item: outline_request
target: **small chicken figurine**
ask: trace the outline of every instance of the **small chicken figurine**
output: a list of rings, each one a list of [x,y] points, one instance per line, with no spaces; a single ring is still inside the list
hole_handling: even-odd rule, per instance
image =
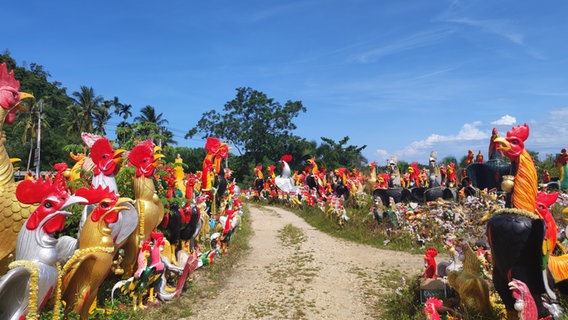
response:
[[[134,180],[134,206],[138,212],[139,222],[138,229],[129,236],[124,245],[125,256],[124,257],[125,275],[129,276],[132,275],[137,255],[141,245],[145,240],[149,239],[152,232],[156,231],[164,216],[164,206],[158,195],[154,185],[153,176],[155,169],[163,155],[155,152],[162,150],[153,144],[150,139],[140,143],[129,152],[128,157],[129,163],[136,168]]]
[[[514,307],[518,314],[518,319],[523,320],[538,320],[538,312],[536,304],[533,298],[529,289],[525,283],[521,281],[516,279],[512,279],[509,283],[509,288],[513,297],[515,301]]]
[[[433,247],[429,247],[426,251],[424,257],[425,273],[424,271],[423,277],[426,278],[430,278],[435,279],[437,278],[436,271],[436,263],[435,258],[438,254],[437,250]]]

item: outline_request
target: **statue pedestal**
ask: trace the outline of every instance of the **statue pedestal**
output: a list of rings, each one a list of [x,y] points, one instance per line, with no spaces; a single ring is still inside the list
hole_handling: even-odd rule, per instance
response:
[[[420,302],[425,303],[428,298],[433,297],[439,298],[443,300],[448,297],[451,297],[455,295],[453,291],[449,285],[446,279],[442,278],[432,279],[434,278],[427,278],[421,280],[419,288],[420,290]]]

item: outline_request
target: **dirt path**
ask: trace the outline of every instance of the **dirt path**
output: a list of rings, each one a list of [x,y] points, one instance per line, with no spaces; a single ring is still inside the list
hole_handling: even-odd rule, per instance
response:
[[[372,306],[380,298],[386,287],[392,288],[393,283],[401,283],[401,274],[413,275],[422,271],[422,256],[380,249],[352,243],[332,237],[313,228],[295,214],[279,208],[249,206],[254,233],[250,241],[250,254],[234,267],[231,277],[226,280],[226,285],[215,299],[202,304],[192,317],[184,319],[209,319],[221,316],[224,319],[377,319],[379,310]]]

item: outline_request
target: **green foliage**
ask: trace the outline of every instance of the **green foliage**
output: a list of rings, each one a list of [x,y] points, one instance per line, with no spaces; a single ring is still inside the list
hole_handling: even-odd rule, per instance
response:
[[[122,197],[126,197],[134,199],[133,178],[135,174],[136,168],[132,166],[127,167],[122,167],[120,171],[116,174],[115,179],[116,180],[119,193]]]
[[[349,168],[360,167],[366,165],[367,161],[361,154],[362,150],[366,149],[366,145],[360,147],[346,144],[349,140],[349,136],[345,136],[341,141],[336,142],[329,138],[321,137],[323,143],[317,148],[317,152],[321,159],[323,165],[328,168],[337,168],[344,167]]]
[[[295,139],[291,133],[297,126],[291,121],[306,109],[300,101],[287,101],[284,106],[268,97],[264,93],[248,88],[237,88],[237,93],[235,98],[224,105],[222,114],[215,109],[205,112],[195,127],[188,131],[185,138],[200,134],[204,139],[210,136],[216,137],[227,142],[234,147],[243,160],[239,163],[241,167],[232,166],[238,179],[252,173],[251,168],[262,163],[264,157],[269,154],[273,163],[277,162],[281,155],[287,152],[287,146]]]

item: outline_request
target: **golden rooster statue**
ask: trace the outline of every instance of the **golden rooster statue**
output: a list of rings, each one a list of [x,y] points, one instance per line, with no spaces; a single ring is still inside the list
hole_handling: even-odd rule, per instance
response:
[[[487,317],[491,316],[490,294],[488,281],[483,277],[483,273],[480,260],[470,246],[466,244],[464,252],[465,258],[463,264],[463,270],[459,271],[453,271],[448,274],[448,281],[451,287],[455,289],[459,296],[461,304],[465,311],[470,312],[479,313]]]
[[[155,152],[162,149],[156,146],[150,139],[140,143],[131,150],[128,155],[128,160],[130,164],[136,168],[133,184],[134,188],[134,206],[138,212],[139,218],[138,230],[136,230],[129,236],[124,245],[125,253],[124,259],[125,273],[126,276],[131,276],[140,247],[144,241],[150,238],[152,232],[154,232],[164,217],[164,207],[162,202],[158,195],[154,184],[153,177],[155,169],[163,155]]]
[[[128,198],[119,198],[116,193],[108,188],[82,188],[76,191],[75,195],[87,199],[89,204],[96,204],[95,208],[91,210],[82,227],[79,240],[79,247],[65,265],[62,270],[62,281],[61,296],[66,305],[65,314],[73,310],[83,319],[88,319],[90,309],[97,296],[98,289],[109,272],[113,261],[116,244],[111,234],[112,230],[109,225],[118,221],[120,211],[129,209],[132,207],[122,205],[133,201]]]
[[[34,204],[24,204],[19,202],[16,197],[16,190],[17,184],[14,178],[14,170],[8,154],[5,147],[6,139],[4,131],[2,129],[5,122],[9,124],[13,123],[15,119],[15,112],[21,108],[20,101],[26,98],[32,98],[33,96],[24,92],[20,92],[20,82],[15,79],[13,71],[8,72],[6,64],[4,62],[0,67],[0,130],[1,134],[0,141],[0,192],[1,196],[0,213],[0,274],[4,274],[8,269],[8,265],[13,259],[13,255],[16,245],[18,234],[24,222],[35,209],[38,206]]]

